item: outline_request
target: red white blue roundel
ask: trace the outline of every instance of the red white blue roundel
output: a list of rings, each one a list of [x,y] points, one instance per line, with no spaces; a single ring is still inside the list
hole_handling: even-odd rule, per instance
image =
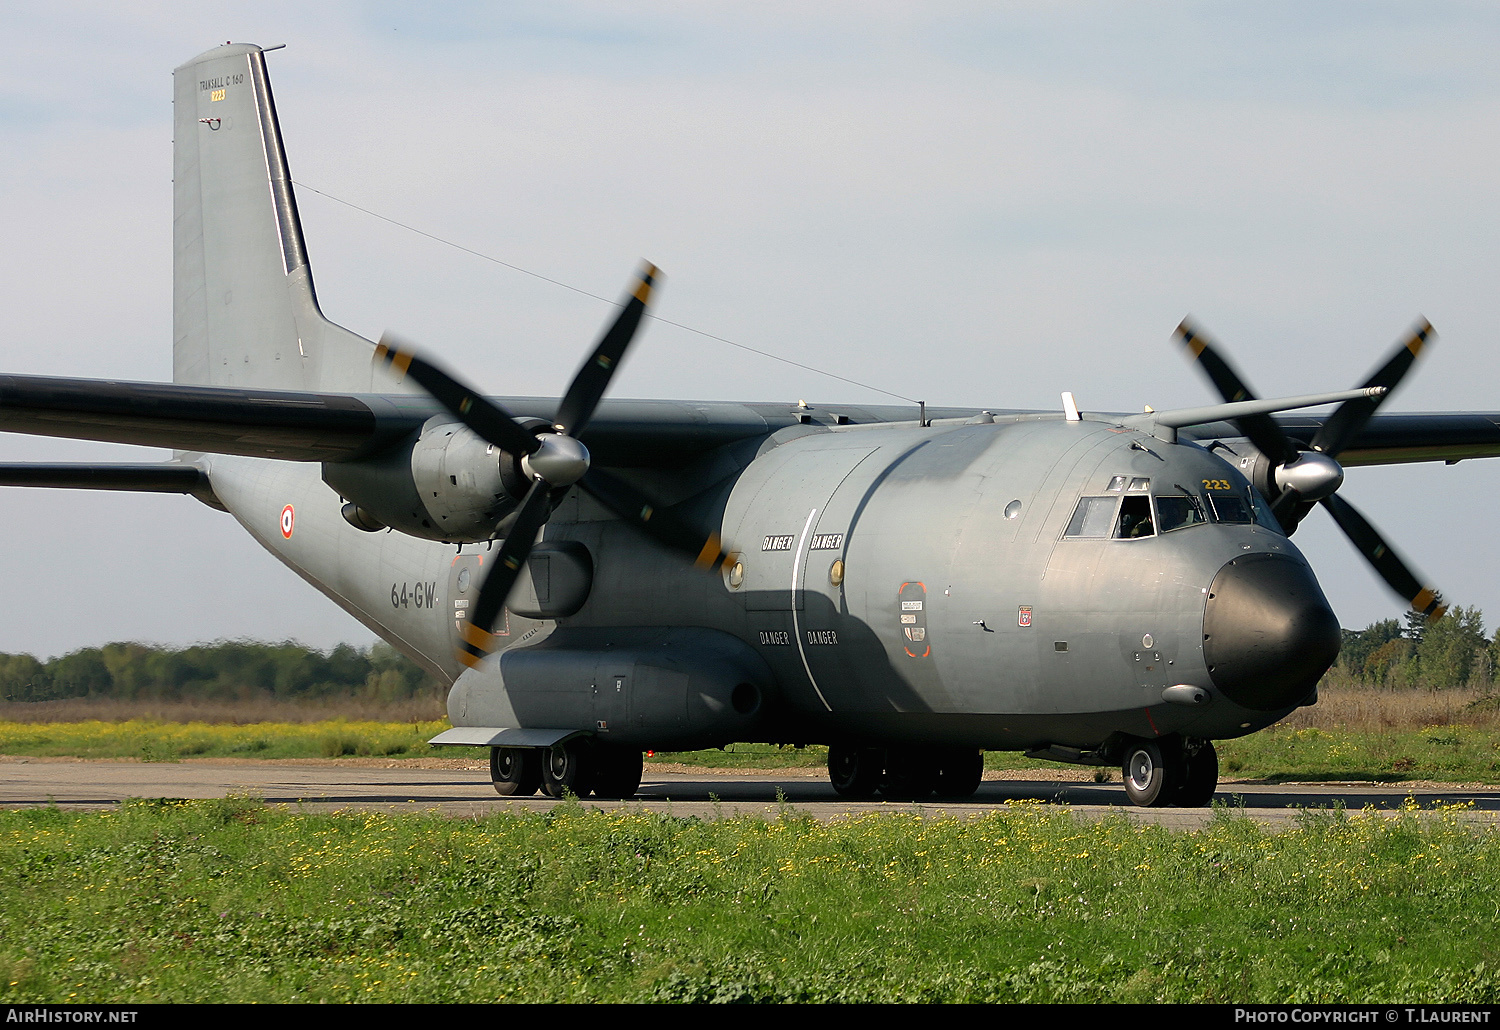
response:
[[[295,518],[294,508],[291,504],[287,504],[282,510],[280,518],[280,526],[282,534],[284,538],[290,539],[293,534]]]

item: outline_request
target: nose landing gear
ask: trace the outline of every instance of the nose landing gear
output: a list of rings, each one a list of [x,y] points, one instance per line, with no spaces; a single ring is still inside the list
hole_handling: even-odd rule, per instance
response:
[[[1166,737],[1155,740],[1135,740],[1125,749],[1122,764],[1122,774],[1127,796],[1133,804],[1143,807],[1200,807],[1210,802],[1217,788],[1218,776],[1218,757],[1212,741]]]

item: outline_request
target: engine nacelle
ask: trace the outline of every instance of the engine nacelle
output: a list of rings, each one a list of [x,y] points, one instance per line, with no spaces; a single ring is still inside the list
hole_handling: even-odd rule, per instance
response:
[[[387,527],[420,538],[452,543],[477,542],[495,538],[500,523],[515,509],[530,480],[519,471],[516,458],[478,436],[462,424],[439,415],[428,421],[418,435],[378,456],[355,461],[323,464],[323,479],[346,499],[345,516],[356,528],[372,531]]]

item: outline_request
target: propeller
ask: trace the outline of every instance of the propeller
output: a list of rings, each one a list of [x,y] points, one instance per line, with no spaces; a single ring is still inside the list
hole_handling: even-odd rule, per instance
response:
[[[1253,415],[1234,420],[1238,428],[1271,463],[1268,481],[1276,494],[1270,509],[1289,536],[1315,504],[1322,504],[1349,539],[1387,584],[1416,610],[1436,621],[1446,610],[1439,592],[1425,585],[1354,505],[1336,495],[1345,475],[1336,458],[1352,442],[1407,373],[1435,332],[1425,318],[1398,344],[1384,364],[1361,385],[1361,389],[1380,388],[1380,392],[1343,402],[1321,426],[1306,451],[1288,437],[1271,415]],[[1181,322],[1175,334],[1227,402],[1250,400],[1256,397],[1213,340],[1188,320]]]
[[[576,484],[627,523],[653,539],[691,558],[697,567],[714,570],[727,560],[728,554],[717,533],[705,532],[678,514],[655,504],[648,496],[619,477],[591,467],[588,450],[577,437],[585,429],[635,335],[660,272],[653,264],[644,263],[629,299],[577,373],[560,402],[552,425],[534,433],[461,379],[419,355],[406,343],[386,334],[375,349],[374,362],[413,379],[439,403],[483,439],[520,459],[521,472],[532,480],[462,630],[458,658],[470,667],[478,665],[494,647],[493,627],[507,601],[538,534],[569,489]]]

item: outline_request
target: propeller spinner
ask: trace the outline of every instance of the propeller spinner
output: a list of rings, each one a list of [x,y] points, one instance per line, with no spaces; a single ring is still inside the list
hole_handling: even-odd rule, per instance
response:
[[[412,378],[451,413],[483,439],[520,459],[521,471],[532,480],[469,615],[458,651],[459,660],[472,667],[481,663],[495,645],[491,629],[505,605],[542,527],[570,487],[578,485],[616,515],[653,539],[692,558],[698,567],[714,570],[729,557],[717,533],[705,533],[671,511],[660,510],[646,495],[616,476],[591,468],[588,449],[577,437],[584,431],[635,335],[660,272],[653,264],[644,263],[634,288],[621,311],[577,373],[560,402],[552,426],[534,432],[522,426],[508,412],[387,333],[373,355],[375,362]]]
[[[1237,418],[1236,426],[1272,464],[1270,482],[1277,491],[1271,510],[1289,536],[1314,504],[1322,504],[1349,539],[1387,584],[1416,610],[1436,621],[1446,610],[1438,590],[1425,585],[1354,506],[1336,495],[1345,475],[1336,458],[1353,441],[1412,366],[1435,332],[1425,318],[1396,348],[1386,362],[1361,385],[1371,394],[1344,402],[1322,425],[1306,451],[1297,445],[1269,414]],[[1186,319],[1175,333],[1227,403],[1255,399],[1255,395],[1223,356],[1218,345]]]

